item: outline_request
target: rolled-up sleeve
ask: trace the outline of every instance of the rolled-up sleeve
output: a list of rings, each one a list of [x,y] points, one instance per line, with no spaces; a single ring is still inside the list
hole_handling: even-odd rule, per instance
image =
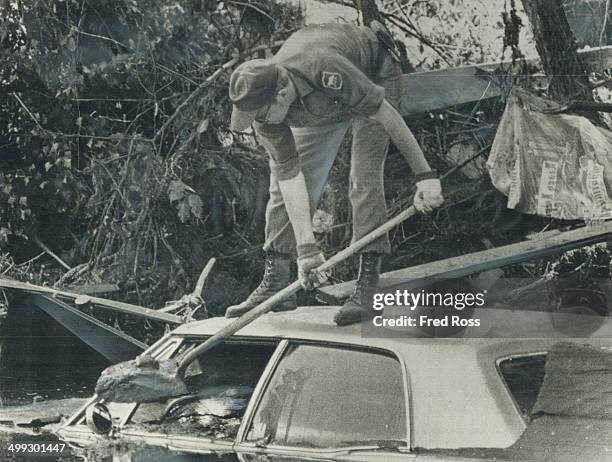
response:
[[[270,157],[270,166],[274,175],[281,181],[290,179],[294,177],[301,171],[301,167],[293,135],[289,126],[282,124],[265,124],[258,122],[254,122],[253,126],[257,135],[259,143],[266,149]]]

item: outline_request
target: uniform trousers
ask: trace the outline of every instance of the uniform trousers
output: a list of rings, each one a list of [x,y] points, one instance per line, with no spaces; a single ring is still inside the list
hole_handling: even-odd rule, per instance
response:
[[[311,215],[315,211],[342,141],[352,123],[352,139],[350,173],[349,197],[352,209],[352,241],[354,242],[386,222],[387,218],[384,190],[383,172],[389,144],[389,138],[382,125],[366,117],[356,116],[351,120],[319,126],[299,127],[291,128],[296,144],[299,160],[309,194]],[[266,210],[265,242],[263,250],[296,255],[296,242],[276,176],[272,172],[270,180],[270,195]],[[385,99],[398,110],[402,91],[401,80],[401,71],[398,64],[389,55],[383,62],[380,72],[374,82],[385,88]],[[387,234],[362,249],[361,252],[390,253],[390,242]]]

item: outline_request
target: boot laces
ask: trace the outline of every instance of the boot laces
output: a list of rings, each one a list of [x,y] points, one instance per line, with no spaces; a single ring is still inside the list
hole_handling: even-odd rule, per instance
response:
[[[361,304],[361,299],[367,289],[377,285],[378,281],[379,267],[380,258],[379,255],[373,254],[362,254],[360,257],[360,262],[358,276],[353,292],[350,298],[360,304]]]
[[[267,282],[270,282],[274,273],[274,265],[273,261],[271,257],[267,257],[265,262],[265,266],[263,280]]]
[[[361,289],[373,286],[377,283],[378,279],[378,273],[379,257],[376,255],[369,255],[365,254],[361,256],[358,278],[356,286],[360,287]]]
[[[273,258],[268,255],[265,260],[264,271],[263,277],[261,282],[255,290],[254,289],[253,295],[257,295],[268,290],[272,286],[277,275],[275,271],[275,267]]]

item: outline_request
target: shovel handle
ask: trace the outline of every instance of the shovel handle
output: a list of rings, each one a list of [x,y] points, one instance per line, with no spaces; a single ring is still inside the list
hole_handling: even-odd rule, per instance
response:
[[[180,361],[177,371],[177,377],[183,378],[185,371],[192,361],[205,352],[221,343],[238,331],[272,309],[278,303],[284,300],[297,292],[301,287],[300,281],[296,281],[275,294],[264,302],[243,315],[217,332],[203,343],[192,350]]]
[[[183,378],[185,371],[192,361],[206,351],[214,347],[259,317],[272,309],[277,303],[281,302],[298,291],[301,287],[300,281],[296,281],[277,293],[261,304],[246,313],[216,333],[210,338],[187,354],[181,361],[177,370],[177,377]],[[413,205],[405,210],[338,253],[331,257],[316,269],[316,271],[324,271],[329,269],[353,255],[366,246],[384,235],[392,229],[418,212]],[[486,152],[492,146],[486,146],[477,151],[474,155],[447,171],[440,179],[443,180]]]
[[[187,354],[181,361],[177,370],[177,377],[183,378],[185,371],[192,361],[208,350],[216,346],[253,321],[269,311],[276,305],[299,291],[302,285],[298,280],[291,284],[240,317],[217,332],[203,343]],[[330,258],[318,267],[316,271],[324,271],[333,267],[337,264],[352,256],[364,247],[381,237],[397,225],[416,214],[415,206],[411,206],[382,225],[355,242],[351,245]]]

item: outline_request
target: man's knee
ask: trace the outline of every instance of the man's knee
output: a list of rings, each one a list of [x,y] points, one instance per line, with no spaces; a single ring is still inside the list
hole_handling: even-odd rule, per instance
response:
[[[356,181],[351,181],[351,184],[349,188],[349,198],[354,210],[364,206],[379,208],[385,206],[384,185],[382,181],[370,181],[367,179],[363,178]]]

